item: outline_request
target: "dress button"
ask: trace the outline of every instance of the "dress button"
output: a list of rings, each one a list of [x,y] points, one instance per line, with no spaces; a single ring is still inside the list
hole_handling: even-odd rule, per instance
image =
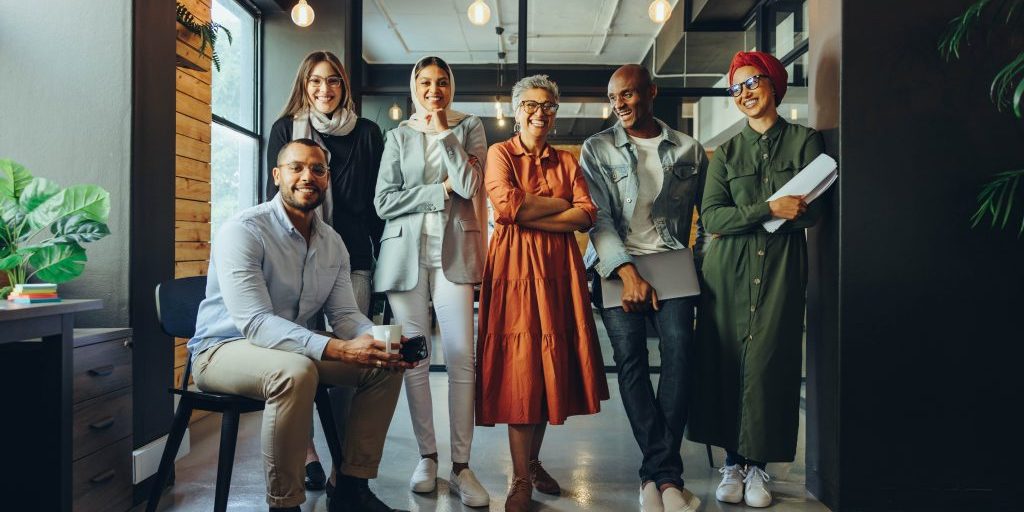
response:
[[[762,154],[762,159],[768,159],[769,155],[767,153],[763,153],[765,154]]]
[[[762,135],[761,138],[761,140],[767,140],[767,136],[766,135]]]
[[[755,312],[756,308],[755,306],[751,306],[750,309],[751,312]]]
[[[759,285],[761,281],[760,278],[756,278],[756,276],[753,280],[753,282],[755,285]]]
[[[760,250],[757,252],[758,256],[764,256],[765,254],[764,250]]]
[[[752,341],[752,335],[748,335],[747,339],[748,341]]]
[[[626,201],[627,203],[631,203],[632,201],[632,199],[631,198],[627,198]]]
[[[764,177],[762,181],[764,182],[762,183],[768,183],[768,177]]]

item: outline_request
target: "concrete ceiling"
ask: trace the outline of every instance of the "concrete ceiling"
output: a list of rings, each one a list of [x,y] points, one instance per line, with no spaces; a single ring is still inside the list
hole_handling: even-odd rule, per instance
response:
[[[363,55],[368,63],[410,64],[426,55],[436,55],[453,64],[482,64],[499,63],[498,51],[506,51],[506,63],[515,63],[517,58],[518,30],[518,2],[514,0],[485,0],[491,10],[491,19],[485,26],[475,26],[468,21],[467,10],[473,0],[364,0]],[[528,50],[530,63],[612,65],[642,62],[661,26],[648,19],[647,10],[650,2],[646,0],[531,0],[528,4]],[[505,30],[500,38],[494,31],[499,26]],[[669,0],[673,6],[680,0]]]

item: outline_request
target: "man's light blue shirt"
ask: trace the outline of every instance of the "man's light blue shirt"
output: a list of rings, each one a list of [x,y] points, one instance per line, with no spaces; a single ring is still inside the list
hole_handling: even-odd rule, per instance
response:
[[[269,201],[242,211],[230,219],[218,231],[212,247],[205,298],[199,306],[196,334],[187,344],[192,357],[219,344],[244,338],[256,346],[298,353],[319,361],[330,338],[310,330],[305,326],[322,308],[336,337],[351,339],[370,330],[373,324],[358,308],[352,290],[349,255],[339,235],[315,214],[309,244],[286,215],[280,192]]]

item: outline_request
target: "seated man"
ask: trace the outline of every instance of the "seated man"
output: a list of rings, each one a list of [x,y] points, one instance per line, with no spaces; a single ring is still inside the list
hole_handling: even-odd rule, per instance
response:
[[[199,307],[196,336],[188,342],[196,385],[204,391],[236,394],[266,401],[261,437],[269,510],[298,511],[305,498],[303,465],[313,411],[314,394],[320,382],[356,388],[345,430],[344,458],[331,504],[331,511],[392,511],[368,489],[367,479],[375,478],[402,381],[401,369],[412,367],[367,334],[373,324],[357,308],[350,281],[349,256],[339,235],[315,214],[330,180],[324,151],[311,139],[291,141],[279,151],[273,177],[280,190],[272,200],[240,212],[219,229],[212,248],[206,297]],[[322,307],[337,339],[313,332],[304,326]]]

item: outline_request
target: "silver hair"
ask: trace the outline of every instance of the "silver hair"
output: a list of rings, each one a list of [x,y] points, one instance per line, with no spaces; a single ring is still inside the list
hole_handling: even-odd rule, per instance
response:
[[[559,90],[557,84],[553,81],[549,79],[548,75],[539,74],[525,77],[518,81],[512,88],[512,105],[513,109],[518,109],[523,93],[530,89],[542,89],[546,90],[553,95],[555,104],[559,102]]]

